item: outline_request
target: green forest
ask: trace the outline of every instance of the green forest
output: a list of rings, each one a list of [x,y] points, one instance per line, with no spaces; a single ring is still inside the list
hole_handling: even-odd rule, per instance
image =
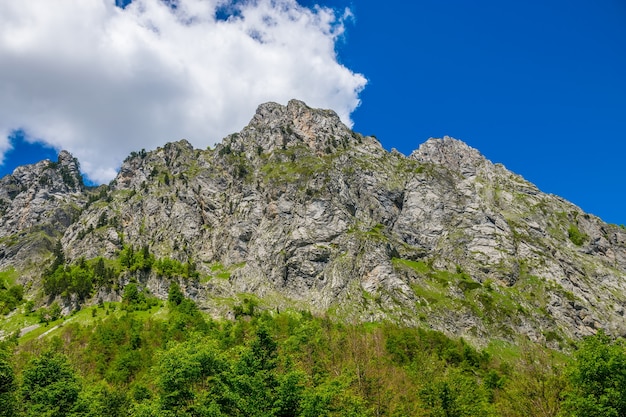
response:
[[[600,332],[577,343],[570,353],[556,352],[524,340],[478,350],[467,343],[424,328],[404,328],[388,323],[346,324],[302,311],[259,311],[253,299],[244,299],[237,307],[235,320],[214,320],[205,316],[191,299],[185,298],[177,283],[171,283],[166,303],[140,291],[135,283],[126,286],[122,303],[101,303],[74,314],[91,318],[87,321],[58,319],[61,326],[47,337],[20,337],[17,332],[0,343],[0,416],[270,416],[283,417],[344,416],[626,416],[626,350],[622,340],[615,340]]]

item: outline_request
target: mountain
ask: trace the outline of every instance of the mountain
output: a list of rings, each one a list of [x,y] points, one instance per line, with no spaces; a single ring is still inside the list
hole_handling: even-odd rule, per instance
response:
[[[0,180],[0,271],[16,270],[30,297],[42,304],[58,300],[66,311],[103,300],[119,300],[130,281],[163,299],[172,281],[178,282],[186,295],[212,316],[230,317],[253,305],[265,309],[299,309],[357,322],[386,320],[412,326],[426,326],[482,344],[492,338],[512,339],[521,334],[556,347],[602,329],[614,335],[626,335],[626,229],[605,223],[557,196],[545,194],[500,164],[493,164],[465,143],[451,138],[429,139],[409,156],[383,149],[375,137],[363,136],[348,129],[333,111],[310,108],[296,99],[286,105],[263,103],[244,130],[226,137],[214,149],[196,150],[184,139],[151,151],[133,152],[124,162],[116,179],[95,189],[83,186],[77,160],[64,150],[57,162],[45,161],[22,167]]]

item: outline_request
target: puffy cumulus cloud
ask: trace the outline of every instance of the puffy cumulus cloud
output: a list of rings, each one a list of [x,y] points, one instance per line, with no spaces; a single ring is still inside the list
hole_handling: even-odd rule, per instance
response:
[[[83,171],[95,182],[106,182],[113,178],[122,159],[133,150],[152,149],[169,141],[186,138],[197,147],[205,147],[242,128],[250,119],[259,103],[270,101],[286,103],[290,98],[302,99],[312,106],[333,109],[350,125],[350,114],[359,104],[358,94],[366,82],[365,78],[338,63],[334,46],[343,31],[348,12],[338,12],[322,7],[306,8],[291,0],[226,1],[222,0],[134,0],[123,8],[116,6],[116,0],[0,1],[0,155],[8,149],[7,134],[20,128],[28,137],[71,152],[81,161]]]
[[[2,165],[4,161],[4,157],[5,153],[11,149],[11,145],[9,141],[9,136],[10,132],[6,131],[4,133],[1,129],[0,132],[0,165]]]

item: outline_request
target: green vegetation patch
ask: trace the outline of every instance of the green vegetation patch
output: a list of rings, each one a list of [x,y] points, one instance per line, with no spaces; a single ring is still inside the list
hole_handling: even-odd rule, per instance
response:
[[[527,299],[519,293],[532,287],[536,293],[544,289],[539,279],[532,280],[532,285],[526,280],[523,289],[496,286],[492,281],[481,283],[474,280],[458,266],[456,271],[436,270],[426,262],[395,258],[391,261],[396,269],[408,271],[413,274],[413,281],[410,285],[416,297],[420,300],[417,305],[418,315],[430,315],[434,309],[438,311],[457,312],[467,311],[482,320],[483,324],[496,334],[505,337],[511,336],[508,323],[518,321],[521,314],[526,314],[523,304]],[[542,298],[545,293],[541,292]]]
[[[15,284],[17,277],[17,272],[12,268],[2,272],[0,272],[0,315],[5,315],[12,311],[24,301],[23,294],[24,296],[24,289],[22,285]]]
[[[388,237],[384,234],[385,228],[384,224],[378,223],[366,232],[365,233],[365,237],[366,237],[372,240],[380,241],[384,241],[388,240]]]
[[[295,183],[308,180],[318,173],[326,173],[330,166],[330,156],[316,156],[308,147],[302,146],[296,146],[281,150],[276,150],[273,154],[260,170],[268,182],[280,182]]]
[[[415,271],[416,273],[424,275],[432,271],[432,268],[423,261],[415,261],[406,259],[394,258],[392,260],[394,267],[403,266],[411,269]]]
[[[25,309],[21,309],[14,310],[12,314],[2,317],[0,321],[0,330],[4,337],[7,337],[29,326],[35,325],[39,322],[38,318],[34,312],[25,311]]]
[[[122,308],[128,311],[146,311],[161,305],[161,301],[157,298],[153,296],[145,289],[140,289],[135,283],[131,282],[124,287],[122,299]]]
[[[571,242],[577,246],[582,246],[588,239],[588,235],[587,235],[579,230],[576,225],[572,224],[571,224],[568,229],[568,236]]]
[[[67,298],[73,295],[77,296],[79,300],[85,300],[92,296],[96,288],[110,288],[118,284],[118,280],[123,272],[134,276],[139,272],[147,273],[153,272],[162,277],[167,278],[199,279],[200,275],[193,261],[182,262],[169,258],[156,258],[145,244],[140,250],[130,245],[124,245],[116,259],[107,259],[100,257],[88,260],[81,258],[75,263],[69,265],[65,263],[65,255],[58,241],[53,253],[54,257],[52,265],[44,272],[43,279],[44,293],[52,297],[60,296]]]
[[[53,328],[42,326],[32,337],[0,343],[0,368],[3,376],[2,413],[15,416],[43,415],[136,416],[150,415],[281,416],[455,416],[536,415],[537,410],[548,410],[545,415],[624,415],[626,411],[623,400],[626,387],[626,350],[622,339],[614,340],[600,332],[577,343],[574,355],[565,356],[523,339],[513,345],[496,339],[483,351],[468,343],[429,329],[402,327],[386,323],[371,323],[366,326],[333,321],[304,311],[268,312],[251,308],[256,301],[242,294],[241,314],[233,321],[214,321],[202,316],[194,302],[182,296],[178,287],[170,287],[166,314],[127,311],[108,303],[77,312],[40,340],[36,337]]]
[[[202,281],[205,282],[209,280],[214,278],[218,279],[227,280],[231,277],[232,273],[239,269],[244,267],[246,264],[245,262],[234,264],[227,267],[220,262],[213,262],[209,267],[211,274],[205,277]]]

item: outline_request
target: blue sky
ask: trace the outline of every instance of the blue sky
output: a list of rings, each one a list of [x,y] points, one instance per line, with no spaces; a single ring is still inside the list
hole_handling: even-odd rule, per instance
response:
[[[498,162],[534,183],[543,191],[559,195],[611,223],[626,223],[626,174],[623,167],[626,153],[626,2],[619,0],[594,2],[571,0],[509,2],[495,1],[443,1],[387,2],[331,0],[315,2],[301,0],[300,5],[311,8],[316,4],[334,9],[339,17],[347,7],[354,16],[329,26],[333,30],[341,26],[332,36],[337,62],[329,62],[329,68],[339,75],[326,85],[322,79],[294,79],[294,85],[303,85],[308,91],[288,86],[274,100],[285,102],[288,93],[315,105],[317,101],[330,107],[341,107],[354,123],[354,131],[375,135],[387,149],[395,148],[407,155],[428,138],[447,135],[463,140],[494,162]],[[27,146],[14,139],[14,150],[6,153],[0,176],[9,173],[17,165],[49,157],[56,152],[49,147]],[[94,177],[97,158],[90,159],[88,151],[77,145],[78,140],[52,140],[33,134],[28,140],[39,139],[56,149],[77,146],[73,153],[89,162]],[[347,91],[342,101],[332,102],[311,90],[330,91]],[[154,148],[162,142],[136,142],[129,150]],[[238,119],[224,128],[235,132],[245,125]],[[324,45],[323,38],[316,38],[305,45]],[[28,125],[28,120],[20,119],[13,129]],[[264,99],[260,93],[242,102]],[[249,119],[253,113],[246,109],[243,119]],[[191,131],[181,131],[180,137],[192,135]],[[168,134],[176,137],[176,129],[169,129]],[[361,104],[353,110],[356,96]],[[123,109],[121,118],[133,111]],[[368,81],[364,88],[360,73]],[[229,72],[236,78],[237,70]],[[130,132],[142,133],[139,128]]]
[[[611,223],[626,224],[626,3],[622,0],[587,1],[533,0],[515,2],[501,1],[447,1],[384,2],[385,7],[373,7],[374,2],[338,1],[334,5],[352,7],[356,22],[348,26],[344,42],[339,44],[340,60],[350,68],[365,75],[369,82],[361,94],[362,103],[353,114],[354,129],[367,134],[375,134],[387,149],[394,147],[407,155],[427,138],[447,135],[463,140],[494,162],[498,162],[537,185],[542,191],[559,195]]]

